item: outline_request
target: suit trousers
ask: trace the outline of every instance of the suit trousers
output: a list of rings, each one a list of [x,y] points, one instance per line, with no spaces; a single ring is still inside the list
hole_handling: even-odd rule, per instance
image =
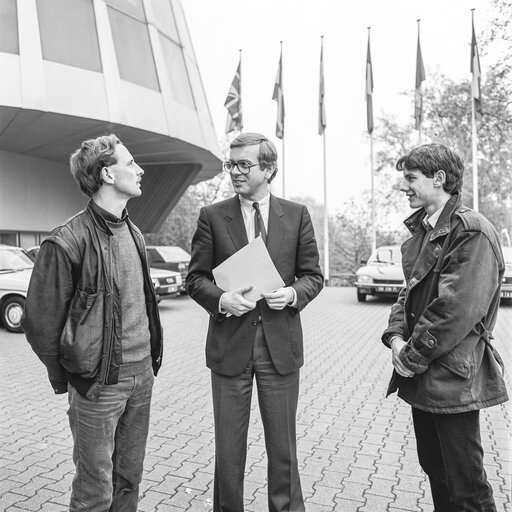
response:
[[[269,512],[304,512],[304,506],[297,461],[296,448],[296,416],[299,388],[299,371],[286,375],[278,374],[272,362],[261,324],[257,324],[255,340],[251,359],[242,374],[234,377],[211,373],[215,432],[214,512],[243,512],[244,477],[247,449],[247,438],[250,415],[253,381],[255,376],[260,411],[265,437],[265,442],[268,461],[267,475],[268,483],[268,502]]]
[[[483,463],[483,452],[481,441],[478,410],[454,414],[435,414],[412,408],[412,413],[420,465],[429,477],[435,512],[497,512],[491,487],[488,482]]]

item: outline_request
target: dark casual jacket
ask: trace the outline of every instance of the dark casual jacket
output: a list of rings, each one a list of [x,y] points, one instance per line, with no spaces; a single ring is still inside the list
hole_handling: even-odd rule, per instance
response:
[[[404,221],[412,236],[402,246],[402,264],[407,285],[392,308],[388,326],[381,340],[388,346],[393,335],[399,334],[407,343],[400,353],[400,358],[405,366],[416,374],[410,378],[403,378],[394,371],[388,390],[388,395],[398,390],[398,396],[414,407],[434,413],[458,413],[500,404],[508,399],[503,375],[504,369],[501,359],[491,342],[500,302],[500,290],[504,269],[504,261],[497,234],[492,225],[480,214],[462,205],[459,195],[455,193],[447,203],[434,229],[426,233],[422,221],[426,215],[422,208]]]
[[[103,385],[117,383],[121,354],[120,329],[114,328],[120,321],[122,310],[119,296],[114,292],[112,263],[113,249],[112,233],[94,202],[90,201],[86,208],[54,230],[42,245],[33,270],[28,292],[22,324],[26,337],[32,348],[47,368],[49,379],[56,393],[66,392],[69,381],[82,395],[97,401]],[[162,332],[154,289],[149,273],[143,236],[136,226],[126,218],[141,259],[143,273],[145,300],[149,323],[152,362],[155,376],[160,368],[162,357]]]

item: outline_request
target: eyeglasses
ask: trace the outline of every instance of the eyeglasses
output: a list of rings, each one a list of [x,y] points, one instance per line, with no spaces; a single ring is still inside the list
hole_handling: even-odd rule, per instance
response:
[[[222,165],[223,169],[226,173],[231,174],[234,170],[236,166],[240,174],[245,175],[249,174],[252,167],[259,165],[259,163],[253,165],[250,161],[242,160],[237,162],[229,160],[228,161],[224,161]]]

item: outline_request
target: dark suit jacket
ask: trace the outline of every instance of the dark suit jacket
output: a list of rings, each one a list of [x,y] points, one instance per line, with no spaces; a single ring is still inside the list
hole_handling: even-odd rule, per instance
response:
[[[224,291],[213,282],[212,269],[221,263],[249,242],[248,241],[238,196],[205,207],[200,210],[197,228],[192,241],[192,251],[186,283],[189,295],[211,315],[206,344],[206,365],[215,372],[229,376],[241,375],[252,353],[257,317],[261,314],[264,333],[273,362],[278,372],[284,375],[297,370],[303,363],[303,339],[299,312],[320,292],[323,286],[323,277],[319,265],[319,256],[311,219],[306,207],[297,203],[271,196],[269,213],[267,247],[271,258],[286,286],[292,286],[297,292],[297,307],[287,306],[280,311],[270,309],[263,298],[259,302],[260,306],[240,317],[227,316],[218,312],[220,297]]]

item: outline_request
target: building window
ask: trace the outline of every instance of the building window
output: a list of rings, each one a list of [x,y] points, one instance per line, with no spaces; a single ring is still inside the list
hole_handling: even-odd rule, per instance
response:
[[[13,246],[18,246],[18,233],[16,232],[0,232],[0,244],[8,245]]]
[[[150,0],[154,17],[154,23],[157,29],[165,35],[177,43],[180,43],[175,17],[169,0]]]
[[[18,25],[17,14],[17,4],[16,0],[1,0],[0,5],[0,52],[16,54],[19,54]]]
[[[158,91],[160,90],[147,26],[142,22],[114,9],[109,7],[109,16],[114,42],[120,77],[124,80]]]
[[[165,60],[166,68],[169,78],[173,96],[176,100],[187,105],[192,108],[195,108],[194,97],[191,89],[189,77],[183,53],[183,49],[178,45],[164,36],[160,35],[161,44]]]
[[[145,23],[146,22],[146,18],[143,5],[143,0],[106,0],[107,4],[115,8],[119,11],[141,21]],[[159,2],[164,2],[168,0],[156,0]]]
[[[101,73],[102,69],[94,11],[92,0],[37,0],[37,5],[43,57],[44,59]]]

